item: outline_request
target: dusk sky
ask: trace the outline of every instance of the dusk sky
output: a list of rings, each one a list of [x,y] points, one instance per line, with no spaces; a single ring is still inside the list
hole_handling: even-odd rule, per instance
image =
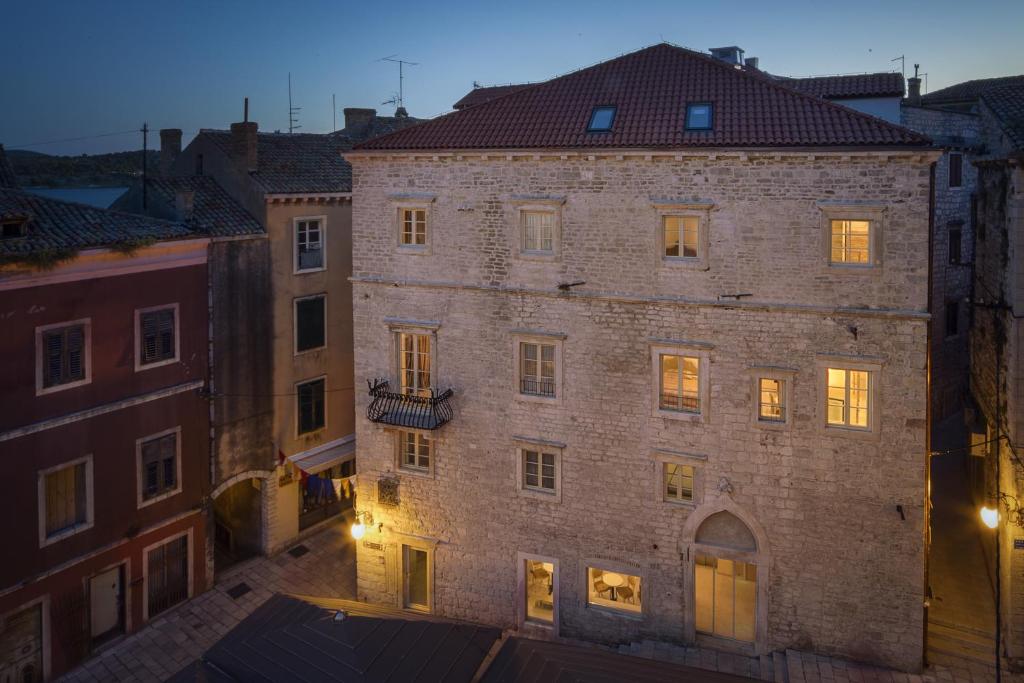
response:
[[[374,107],[390,115],[395,106],[381,104],[398,92],[398,65],[376,60],[391,55],[420,63],[407,69],[405,104],[411,116],[430,117],[443,113],[477,81],[485,85],[542,80],[664,40],[702,51],[714,46],[737,44],[771,73],[794,76],[900,70],[893,58],[905,54],[908,75],[918,61],[932,91],[968,79],[1024,73],[1024,2],[1016,0],[972,2],[731,2],[591,2],[304,2],[7,2],[4,9],[5,37],[0,45],[5,105],[0,113],[0,143],[53,154],[93,153],[141,148],[141,134],[125,134],[41,145],[35,143],[131,131],[142,126],[183,128],[187,142],[199,128],[224,128],[241,117],[243,96],[250,97],[250,116],[264,131],[287,130],[287,77],[291,71],[294,104],[301,107],[301,132],[329,132],[332,127],[331,95],[336,94],[340,128],[344,106]]]

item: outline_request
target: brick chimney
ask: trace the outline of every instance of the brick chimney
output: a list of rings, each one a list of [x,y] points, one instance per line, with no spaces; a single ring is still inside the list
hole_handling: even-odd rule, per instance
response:
[[[231,124],[231,156],[238,169],[244,173],[252,173],[258,170],[257,140],[258,126],[256,122],[243,121]]]
[[[350,133],[356,130],[360,130],[370,125],[370,124],[376,116],[376,110],[372,108],[344,108],[345,127]]]
[[[181,151],[182,135],[182,129],[160,129],[160,138],[159,175],[166,177],[171,175],[171,170]]]
[[[919,64],[915,64],[915,75],[912,77],[907,79],[908,93],[907,99],[910,105],[919,105],[921,102],[921,79],[918,74],[919,68]]]

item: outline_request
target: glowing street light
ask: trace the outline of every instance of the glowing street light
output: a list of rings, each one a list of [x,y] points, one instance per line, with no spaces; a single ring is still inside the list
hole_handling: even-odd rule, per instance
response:
[[[983,522],[988,528],[993,529],[997,527],[999,520],[999,515],[998,510],[986,506],[981,508],[980,515]]]
[[[351,535],[355,540],[359,540],[363,538],[365,534],[366,528],[365,524],[361,521],[358,517],[351,527]]]

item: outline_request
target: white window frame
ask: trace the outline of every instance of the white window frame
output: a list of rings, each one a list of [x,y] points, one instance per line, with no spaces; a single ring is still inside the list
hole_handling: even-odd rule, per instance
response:
[[[329,394],[326,382],[327,377],[326,373],[321,375],[308,378],[297,381],[293,384],[294,390],[293,402],[294,418],[294,431],[296,439],[306,439],[310,437],[315,437],[325,433],[329,427]],[[314,382],[322,379],[324,383],[324,424],[320,427],[308,432],[300,433],[299,386]]]
[[[515,459],[516,487],[519,494],[526,497],[549,502],[558,503],[562,502],[562,475],[565,444],[558,442],[523,436],[513,436]],[[543,459],[543,454],[549,454],[554,456],[554,489],[550,490],[539,487],[528,487],[525,482],[526,464],[526,451],[538,452]]]
[[[37,472],[37,503],[39,548],[45,547],[93,528],[95,521],[94,512],[94,478],[93,457],[91,453],[81,457],[46,468]],[[57,532],[50,536],[46,535],[46,476],[57,471],[79,465],[85,463],[86,522]]]
[[[293,258],[293,275],[320,272],[327,269],[327,215],[293,216],[291,234]],[[315,221],[319,221],[320,227],[320,249],[322,257],[320,267],[301,269],[299,262],[299,248],[298,244],[299,230],[299,222]]]
[[[590,569],[598,569],[604,571],[639,577],[641,592],[646,591],[648,595],[652,595],[648,575],[640,566],[625,562],[598,558],[583,558],[579,565],[582,571],[582,595],[585,608],[594,612],[634,620],[642,620],[646,613],[645,600],[641,597],[639,611],[625,609],[602,603],[591,602],[590,591]]]
[[[183,488],[182,479],[182,446],[181,427],[178,426],[136,439],[135,447],[136,486],[137,494],[137,510],[182,493]],[[144,485],[142,469],[143,444],[171,434],[175,434],[175,447],[176,487],[146,500],[143,494]]]
[[[413,428],[397,427],[393,429],[395,436],[395,468],[404,474],[428,478],[434,478],[437,447],[437,439],[432,431]],[[428,464],[426,468],[406,464],[404,460],[404,434],[417,434],[417,439],[427,437],[430,441],[430,448]]]
[[[656,264],[658,268],[678,268],[704,270],[709,269],[710,229],[710,214],[715,205],[708,202],[695,202],[660,200],[652,203],[656,218],[656,229],[655,244],[657,245]],[[697,257],[673,256],[665,256],[666,245],[664,231],[665,217],[690,217],[698,219],[698,253]]]
[[[822,432],[827,434],[857,438],[877,439],[880,434],[882,409],[881,402],[881,393],[883,359],[859,357],[821,355],[816,360],[818,379],[817,421]],[[869,373],[868,402],[868,428],[863,428],[854,426],[828,424],[828,381],[827,374],[829,368],[834,369],[864,371]]]
[[[432,249],[433,219],[433,213],[432,209],[433,199],[425,199],[416,201],[401,201],[393,203],[395,244],[399,253],[414,255],[429,255]],[[403,243],[404,212],[422,210],[424,214],[425,243],[421,245]]]
[[[517,611],[517,623],[520,628],[526,630],[535,629],[541,632],[558,636],[560,627],[559,602],[560,601],[559,562],[557,558],[519,551],[516,556],[517,566],[516,579]],[[527,586],[528,578],[525,571],[525,563],[528,561],[547,563],[553,566],[552,579],[552,591],[551,595],[553,609],[552,620],[550,624],[545,622],[530,620],[526,609]]]
[[[135,309],[134,314],[134,372],[139,372],[180,362],[181,354],[180,333],[181,329],[180,306],[178,302],[164,304]],[[142,353],[141,346],[142,342],[141,321],[142,314],[159,311],[171,308],[174,312],[174,333],[175,355],[171,358],[146,364],[142,364]]]
[[[667,505],[692,509],[703,503],[704,471],[708,456],[660,448],[654,450],[651,455],[655,483],[654,500]],[[665,476],[665,464],[681,465],[693,468],[693,485],[692,496],[690,500],[668,498],[667,492],[667,482]]]
[[[430,614],[434,613],[435,597],[434,575],[435,553],[435,543],[429,540],[414,536],[398,533],[396,537],[397,566],[399,570],[398,605],[401,609],[423,614]],[[406,547],[426,552],[427,556],[427,606],[416,606],[407,604],[408,598],[408,588],[406,580]]]
[[[691,422],[707,422],[710,412],[710,361],[713,345],[703,342],[662,339],[650,339],[651,383],[652,416]],[[698,380],[699,412],[687,412],[662,409],[660,400],[662,379],[661,355],[669,355],[695,357],[699,359]]]
[[[834,272],[857,273],[879,273],[884,261],[884,239],[885,221],[887,205],[875,202],[843,201],[829,201],[817,202],[820,211],[823,253],[827,268]],[[832,220],[856,220],[869,222],[869,262],[864,264],[833,261],[831,253]]]
[[[514,382],[512,389],[514,397],[521,401],[554,404],[561,404],[564,400],[563,366],[562,362],[564,341],[567,336],[563,333],[552,333],[536,330],[513,330],[511,334],[512,342],[513,374]],[[522,393],[523,376],[522,369],[521,346],[524,343],[550,345],[554,346],[554,374],[555,396]]]
[[[752,405],[751,424],[756,428],[770,430],[785,430],[791,428],[792,424],[794,387],[797,371],[792,368],[777,366],[753,366],[748,369],[748,373],[751,379],[751,401]],[[782,381],[781,399],[783,403],[783,411],[782,420],[766,420],[761,418],[760,411],[760,379],[769,379]]]
[[[521,260],[527,261],[550,262],[561,260],[562,225],[563,219],[562,215],[566,197],[545,197],[514,197],[511,201],[513,209],[511,213],[514,223],[509,233],[514,236],[515,242],[511,251]],[[525,220],[525,213],[543,213],[552,215],[552,247],[551,251],[526,249]]]
[[[35,395],[40,396],[78,387],[91,383],[92,378],[91,333],[91,318],[86,318],[44,325],[35,328]],[[84,336],[83,360],[85,367],[83,379],[48,387],[44,387],[43,361],[45,356],[43,342],[43,334],[50,330],[73,326],[82,324]]]
[[[328,324],[327,320],[328,310],[327,300],[328,296],[326,292],[316,294],[301,296],[293,299],[293,356],[298,356],[307,354],[326,349],[328,345]],[[324,314],[324,343],[320,346],[302,350],[298,350],[298,316],[297,309],[299,301],[319,298],[323,300]]]
[[[187,537],[187,595],[185,599],[161,612],[160,615],[165,615],[188,602],[194,596],[194,557],[195,547],[193,535],[193,527],[189,528],[183,531],[163,538],[144,547],[142,551],[142,605],[143,613],[142,624],[149,621],[149,594],[148,590],[149,576],[149,568],[148,555],[151,550],[175,541],[184,536]]]

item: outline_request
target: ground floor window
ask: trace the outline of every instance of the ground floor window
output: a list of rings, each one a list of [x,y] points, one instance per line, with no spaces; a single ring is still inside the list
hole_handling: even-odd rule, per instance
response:
[[[609,571],[589,566],[587,570],[588,588],[588,604],[611,608],[628,612],[640,613],[642,598],[641,577],[622,573]]]
[[[696,558],[695,577],[695,612],[696,630],[701,633],[743,641],[751,642],[755,641],[757,566],[751,563],[698,554]]]
[[[554,619],[554,606],[553,602],[554,580],[554,565],[550,562],[528,559],[525,562],[525,590],[526,608],[525,613],[527,621],[553,625]]]
[[[30,607],[0,618],[0,680],[33,683],[43,680],[43,657],[42,610],[41,605],[37,604]]]
[[[354,489],[349,478],[355,474],[355,460],[349,460],[315,474],[301,476],[299,503],[299,528],[302,530],[336,515],[354,505]]]
[[[427,550],[406,545],[403,545],[403,607],[424,611],[429,611],[429,558]]]
[[[188,554],[188,536],[182,536],[150,550],[147,555],[148,609],[148,617],[150,618],[188,598],[188,581],[189,577]]]

